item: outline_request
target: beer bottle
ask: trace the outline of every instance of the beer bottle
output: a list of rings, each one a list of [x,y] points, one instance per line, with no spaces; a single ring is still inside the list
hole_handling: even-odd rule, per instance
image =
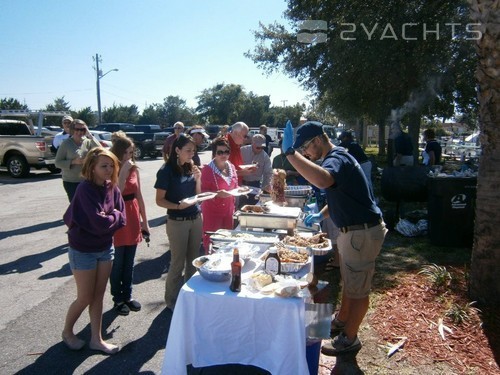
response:
[[[264,269],[266,273],[272,275],[276,275],[281,273],[280,270],[281,266],[280,263],[280,259],[277,253],[277,248],[275,247],[270,247],[269,249],[269,253],[266,258],[265,260]]]
[[[240,292],[241,288],[241,271],[242,267],[239,258],[239,253],[238,248],[235,247],[233,250],[233,260],[231,264],[231,271],[232,277],[231,279],[230,290],[234,292]]]

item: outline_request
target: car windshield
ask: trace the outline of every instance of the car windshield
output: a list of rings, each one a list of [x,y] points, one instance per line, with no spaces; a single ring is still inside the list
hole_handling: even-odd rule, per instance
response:
[[[108,141],[111,141],[112,133],[108,132],[106,133],[101,133],[100,135],[101,139]]]

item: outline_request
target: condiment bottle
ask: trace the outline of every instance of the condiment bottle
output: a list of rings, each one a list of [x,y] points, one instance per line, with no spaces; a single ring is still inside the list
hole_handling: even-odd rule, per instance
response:
[[[242,267],[239,258],[239,252],[238,248],[235,247],[233,250],[233,260],[231,264],[231,271],[232,277],[231,279],[230,290],[234,292],[240,292],[241,290],[241,271]]]
[[[280,274],[281,264],[280,259],[277,253],[277,248],[275,247],[270,247],[269,249],[269,253],[266,258],[265,260],[264,269],[267,274],[274,275]]]

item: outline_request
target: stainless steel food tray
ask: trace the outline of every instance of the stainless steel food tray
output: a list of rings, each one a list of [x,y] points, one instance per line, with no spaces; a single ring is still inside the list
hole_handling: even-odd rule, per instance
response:
[[[287,232],[293,232],[297,225],[297,221],[299,217],[299,214],[295,215],[290,215],[270,213],[249,213],[238,211],[235,214],[235,215],[239,221],[241,228],[252,228],[275,229],[284,229],[289,231]]]
[[[303,208],[309,199],[309,195],[289,195],[285,194],[285,200],[287,204],[287,206],[292,207],[296,207]],[[264,194],[260,194],[260,203],[264,203],[272,200],[270,194],[266,194],[262,193]]]
[[[220,229],[211,235],[210,239],[215,243],[222,242],[231,242],[240,241],[253,244],[266,244],[268,245],[273,244],[279,241],[279,238],[277,234],[269,233],[251,232],[234,230]]]

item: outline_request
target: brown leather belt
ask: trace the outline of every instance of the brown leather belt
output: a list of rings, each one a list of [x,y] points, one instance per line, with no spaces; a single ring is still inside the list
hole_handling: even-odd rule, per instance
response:
[[[378,221],[370,223],[366,223],[357,225],[353,225],[339,228],[339,229],[342,233],[346,233],[350,231],[367,229],[370,228],[374,227],[382,223],[382,221],[384,220],[380,219]]]

